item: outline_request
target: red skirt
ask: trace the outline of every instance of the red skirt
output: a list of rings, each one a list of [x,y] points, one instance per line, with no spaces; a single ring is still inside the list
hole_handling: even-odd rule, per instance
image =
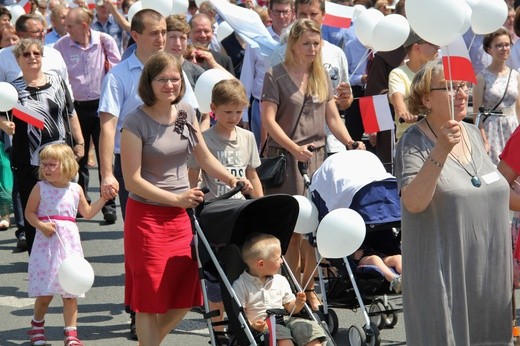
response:
[[[192,241],[193,237],[190,219],[185,210],[180,208],[159,206],[142,203],[129,198],[127,202],[126,216],[124,226],[125,280],[125,304],[131,307],[132,311],[147,313],[165,313],[171,309],[189,308],[202,305],[202,298],[197,261],[192,254]]]

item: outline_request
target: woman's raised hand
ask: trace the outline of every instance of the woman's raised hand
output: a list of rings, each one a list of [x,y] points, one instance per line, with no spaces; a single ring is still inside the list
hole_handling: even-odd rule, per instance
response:
[[[461,126],[459,122],[455,120],[449,120],[441,126],[440,132],[438,137],[438,142],[446,151],[450,152],[454,146],[460,142],[462,137],[462,133]]]

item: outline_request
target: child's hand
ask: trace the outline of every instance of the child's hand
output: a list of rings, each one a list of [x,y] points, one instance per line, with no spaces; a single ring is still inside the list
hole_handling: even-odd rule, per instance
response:
[[[43,223],[43,224],[40,228],[41,231],[45,236],[50,237],[55,233],[56,233],[56,224],[53,222],[45,222],[47,223]]]
[[[251,326],[253,329],[259,332],[262,332],[266,330],[267,328],[267,324],[265,320],[257,320],[253,322]]]
[[[296,293],[296,305],[301,306],[305,304],[306,300],[306,293],[301,291]]]

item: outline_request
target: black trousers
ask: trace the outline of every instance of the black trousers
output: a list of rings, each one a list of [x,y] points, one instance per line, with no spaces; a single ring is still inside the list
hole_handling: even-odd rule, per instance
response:
[[[90,101],[75,101],[74,105],[80,124],[81,129],[85,142],[84,146],[85,150],[85,154],[79,162],[79,175],[78,184],[83,188],[87,201],[92,202],[88,194],[89,178],[88,155],[91,137],[94,145],[97,162],[99,163],[99,149],[100,127],[100,120],[97,113],[99,104],[99,100],[92,100]],[[115,200],[113,199],[104,204],[103,211],[110,208],[115,210]],[[98,164],[98,174],[99,180],[101,183],[101,177]]]
[[[15,176],[15,179],[19,182],[18,187],[22,208],[23,211],[25,211],[31,191],[38,181],[38,167],[30,165],[18,165],[14,164],[13,167],[13,172]],[[30,255],[34,241],[36,231],[34,227],[30,225],[24,215],[24,223],[23,230],[25,233],[29,255]]]

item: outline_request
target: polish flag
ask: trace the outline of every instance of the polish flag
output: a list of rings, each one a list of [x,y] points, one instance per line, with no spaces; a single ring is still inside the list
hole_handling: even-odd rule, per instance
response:
[[[16,4],[16,5],[20,6],[24,9],[26,13],[30,13],[31,11],[31,1],[27,0],[21,0],[21,1]]]
[[[44,129],[44,116],[33,110],[29,109],[29,108],[19,104],[17,104],[12,110],[13,115],[25,122],[41,130]]]
[[[354,10],[354,8],[349,6],[341,5],[329,1],[325,1],[325,15],[322,24],[325,25],[338,28],[350,28]]]
[[[467,81],[473,83],[477,82],[475,73],[469,55],[468,50],[464,41],[463,37],[459,34],[455,40],[450,44],[441,48],[442,54],[442,59],[444,70],[444,76],[446,80],[458,80]]]
[[[359,97],[359,105],[365,133],[373,133],[393,129],[394,125],[388,101],[387,95],[374,95],[376,96]]]
[[[275,346],[277,345],[276,336],[276,315],[273,314],[266,319],[267,327],[268,325],[269,337],[269,346]]]

